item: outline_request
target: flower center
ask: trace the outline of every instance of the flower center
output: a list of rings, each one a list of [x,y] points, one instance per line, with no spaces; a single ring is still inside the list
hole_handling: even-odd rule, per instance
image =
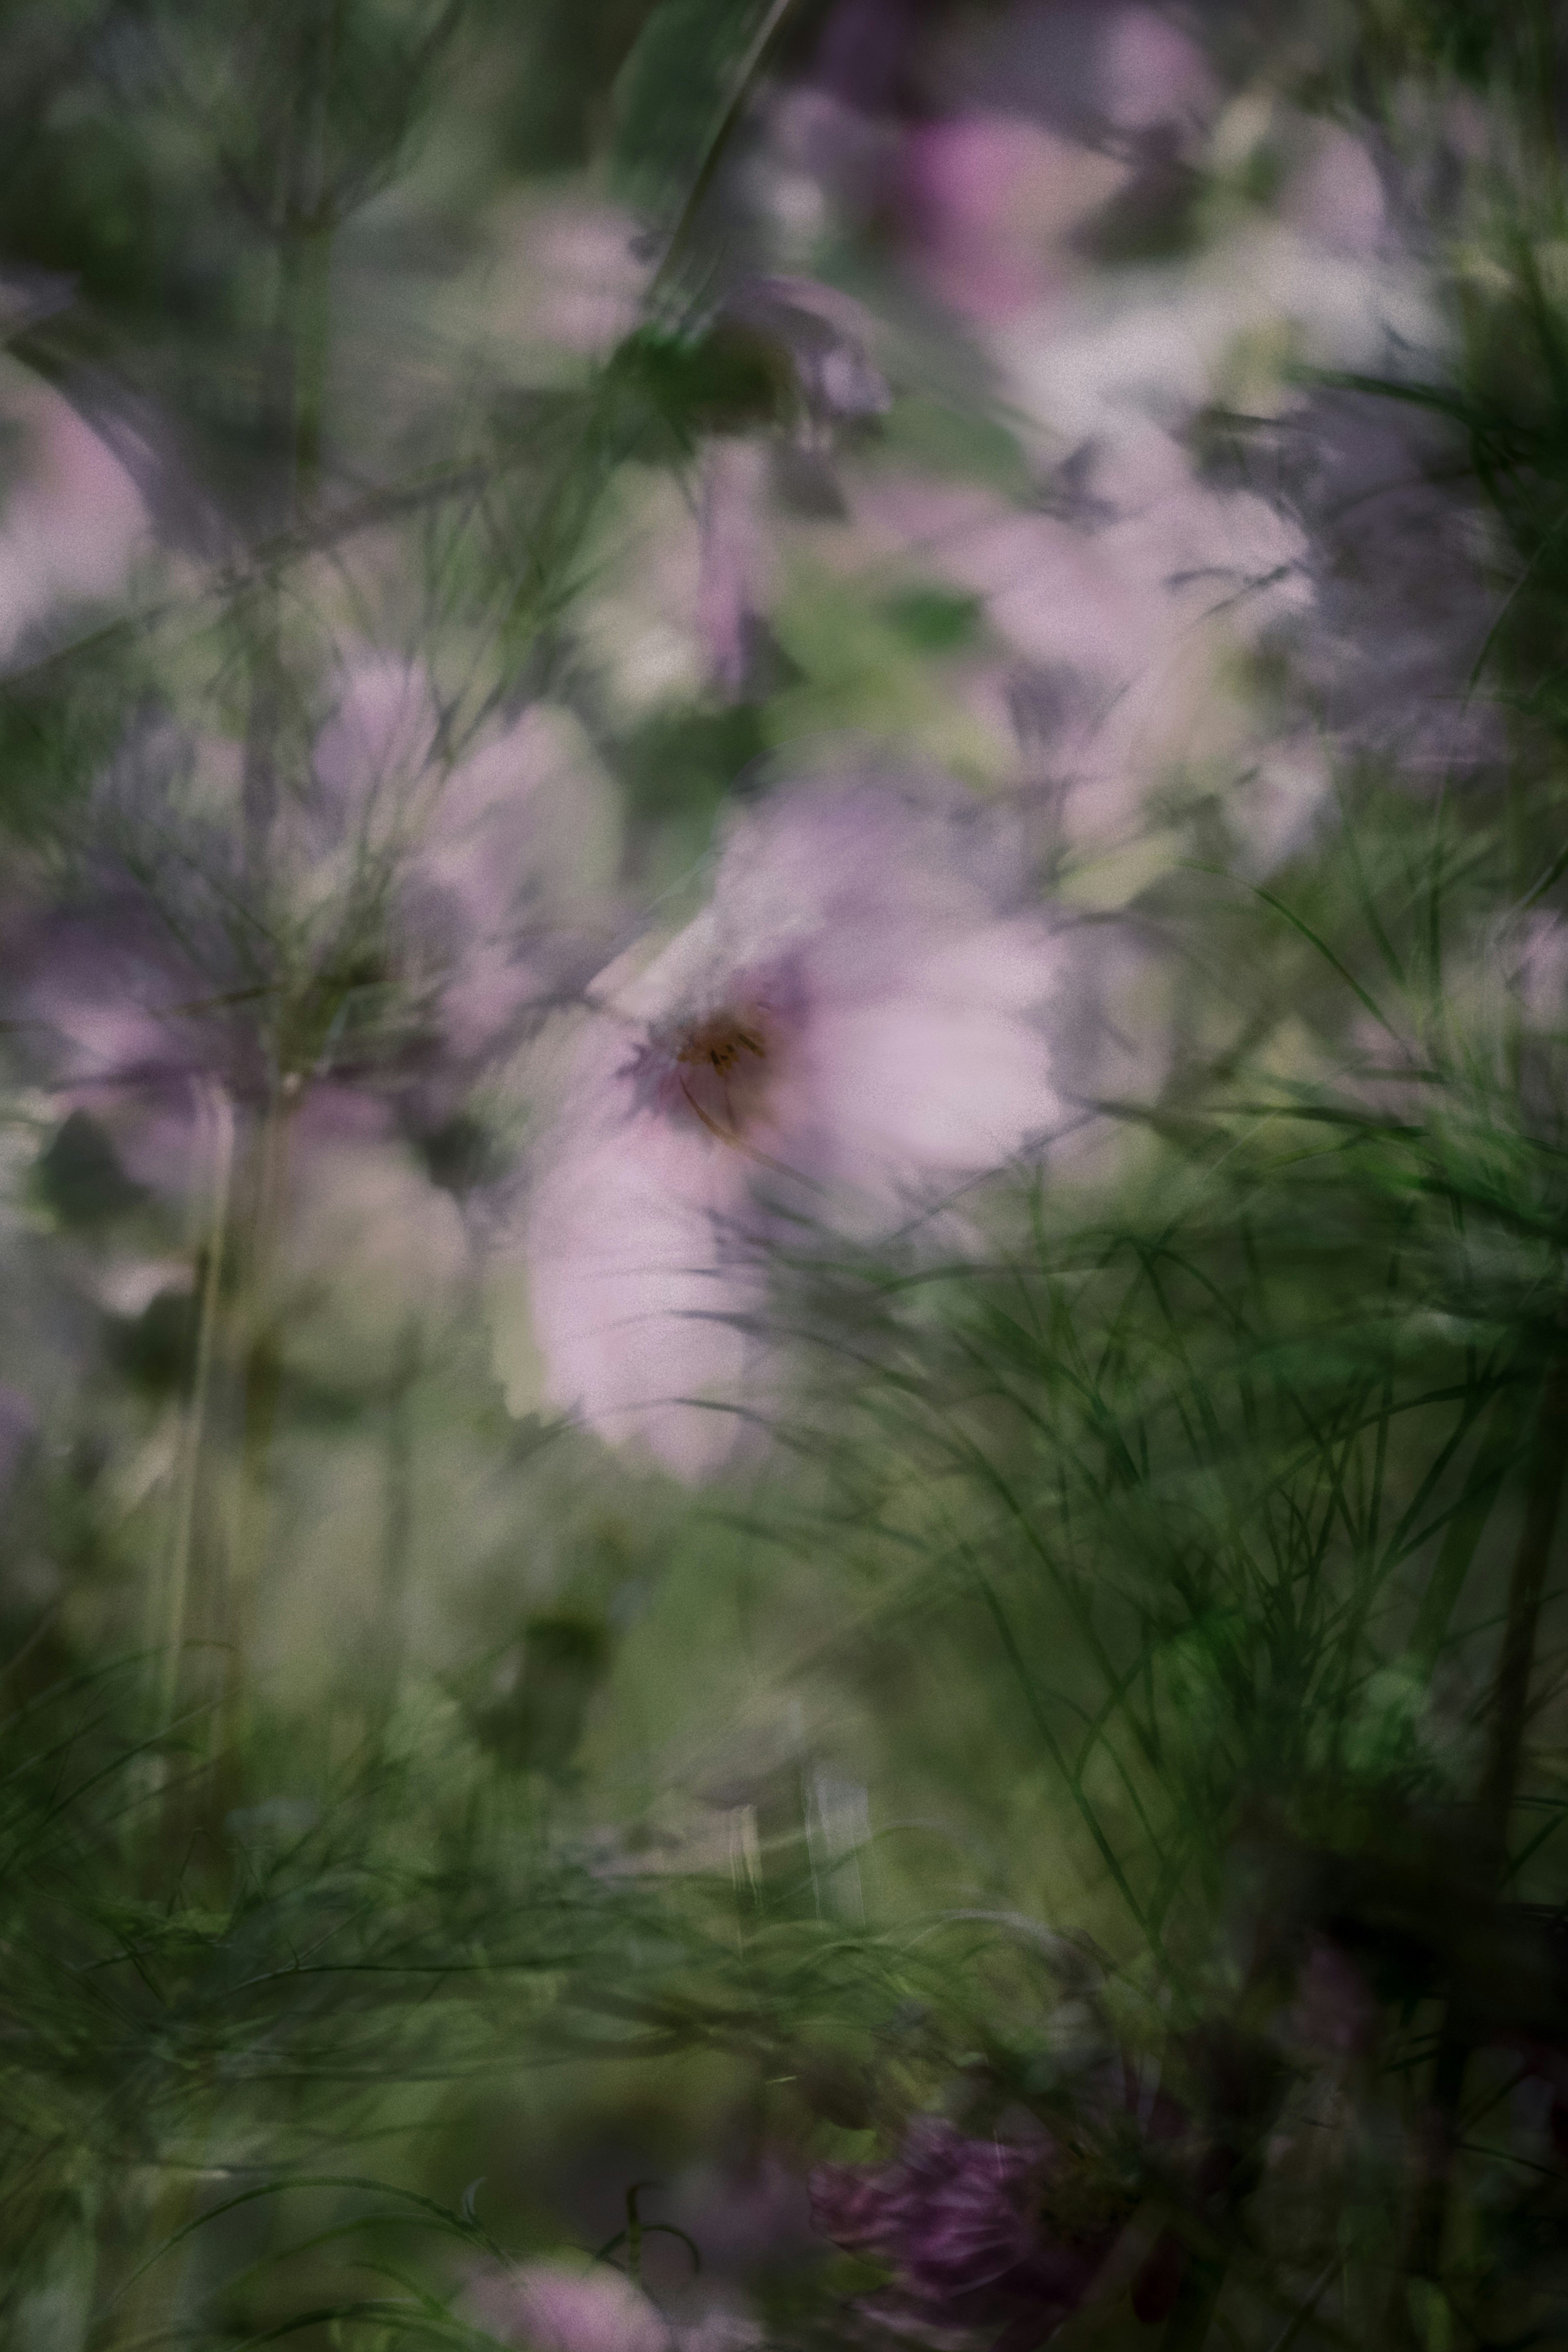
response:
[[[766,1045],[759,1029],[726,1013],[710,1018],[688,1032],[675,1051],[678,1065],[710,1069],[721,1077],[728,1077],[748,1055],[763,1061],[766,1056]]]
[[[766,1082],[768,1054],[766,1033],[754,1014],[743,1016],[726,1011],[709,1016],[678,1034],[673,1042],[673,1075],[678,1097],[708,1130],[727,1142],[736,1142],[759,1108]]]

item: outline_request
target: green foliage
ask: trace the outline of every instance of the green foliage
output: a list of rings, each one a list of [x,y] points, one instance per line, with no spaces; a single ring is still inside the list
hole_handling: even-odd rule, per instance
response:
[[[652,822],[691,813],[709,823],[730,787],[767,748],[761,710],[756,704],[742,703],[712,711],[655,717],[629,739],[623,754],[632,812]]]
[[[195,1368],[200,1316],[196,1295],[184,1289],[160,1291],[136,1317],[118,1319],[110,1333],[108,1351],[112,1363],[127,1381],[154,1393],[184,1392],[187,1389]]]
[[[534,1618],[524,1628],[510,1691],[481,1714],[476,1726],[484,1746],[506,1767],[559,1776],[572,1765],[581,1741],[587,1708],[608,1671],[609,1645],[605,1629],[596,1620],[559,1613]]]
[[[653,0],[552,0],[531,9],[522,28],[506,0],[490,0],[491,36],[486,60],[500,79],[505,100],[496,107],[503,155],[517,169],[530,172],[574,167],[588,163],[602,135],[605,100],[650,12]]]
[[[983,625],[983,604],[980,599],[936,587],[912,587],[897,593],[887,600],[883,608],[887,620],[918,650],[941,653],[956,650],[973,641]]]
[[[126,1175],[108,1132],[86,1111],[78,1109],[69,1114],[39,1157],[34,1171],[34,1189],[40,1204],[67,1228],[94,1228],[126,1213],[145,1199],[145,1191]]]
[[[298,2280],[310,2273],[330,2301],[358,2302],[355,2255],[394,2220],[408,2257],[409,2225],[484,2255],[494,2246],[478,2223],[367,2169],[396,2086],[484,2068],[542,2008],[563,1966],[583,1957],[616,1906],[534,1844],[489,1847],[464,1818],[462,1762],[422,1779],[367,1757],[324,1803],[245,1793],[233,1756],[213,1767],[201,1725],[172,1739],[137,1732],[146,1696],[139,1668],[69,1674],[0,1721],[0,1983],[8,2016],[26,2021],[0,2058],[5,2123],[0,2162],[11,2250],[0,2309],[16,2317],[69,2229],[85,2223],[85,2295],[109,2341],[127,2340],[185,2284],[223,2340],[299,2316]],[[297,2218],[316,2213],[302,2249],[342,2246],[342,2258],[313,2253],[304,2271],[267,2217],[287,2206]],[[240,2274],[204,2264],[205,2244],[225,2245],[225,2217],[256,2205],[262,2232],[229,2236]],[[446,2294],[425,2287],[431,2324],[442,2320]]]
[[[753,0],[662,0],[647,18],[622,68],[616,84],[616,163],[628,194],[652,208],[674,213],[689,195],[721,131],[755,41],[777,13]]]
[[[35,843],[57,838],[70,829],[91,786],[123,736],[128,707],[139,688],[135,664],[124,632],[112,622],[89,634],[79,651],[63,651],[15,669],[0,682],[0,822],[15,839]]]
[[[684,337],[651,328],[639,331],[619,348],[611,365],[610,383],[634,402],[644,404],[686,455],[702,433],[732,434],[786,419],[795,408],[793,370],[788,354],[777,341],[739,322],[722,320],[696,336]]]

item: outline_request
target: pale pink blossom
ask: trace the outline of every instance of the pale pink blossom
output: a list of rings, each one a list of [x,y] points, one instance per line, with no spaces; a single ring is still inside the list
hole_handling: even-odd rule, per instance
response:
[[[9,653],[27,632],[65,604],[112,597],[123,588],[133,563],[152,544],[147,509],[129,473],[108,446],[59,395],[18,372],[7,372],[0,385],[6,423],[20,436],[21,461],[0,509],[0,651]]]
[[[761,2338],[757,2325],[745,2315],[713,2303],[670,2321],[633,2280],[602,2262],[589,2267],[558,2260],[540,2260],[478,2273],[468,2283],[466,2300],[475,2318],[497,2341],[522,2352],[753,2352]]]
[[[626,2275],[604,2263],[580,2268],[563,2261],[538,2261],[480,2274],[469,2284],[467,2298],[479,2322],[500,2343],[519,2347],[519,2352],[674,2352],[671,2329],[649,2298]]]
[[[917,545],[928,572],[981,598],[993,639],[1024,686],[1036,679],[1049,695],[1051,759],[1072,782],[1066,819],[1076,845],[1112,844],[1135,826],[1146,798],[1183,772],[1225,777],[1256,768],[1261,751],[1238,654],[1311,605],[1307,540],[1299,526],[1256,493],[1205,483],[1173,437],[1150,425],[1087,452],[1071,475],[1075,499],[1058,512],[1022,511],[984,488],[933,482],[910,471],[869,467],[851,479],[855,524],[874,557]],[[1282,839],[1310,794],[1286,791],[1276,831]]]
[[[542,208],[531,224],[538,330],[552,341],[574,352],[600,354],[637,325],[651,263],[638,248],[637,222],[620,210],[569,199]]]
[[[637,1439],[679,1475],[699,1478],[721,1465],[734,1442],[732,1407],[756,1372],[766,1244],[787,1217],[872,1236],[955,1181],[995,1166],[1045,1134],[1060,1117],[1037,1010],[1058,987],[1060,948],[1039,913],[1017,911],[1012,846],[986,812],[874,781],[798,786],[741,815],[721,856],[710,905],[636,982],[605,986],[568,1076],[554,1153],[538,1186],[526,1242],[533,1324],[551,1400],[612,1439]]]
[[[1145,133],[1173,124],[1185,133],[1205,123],[1218,99],[1215,82],[1200,48],[1165,17],[1143,5],[1125,9],[1107,26],[1100,59],[1100,93],[1107,118],[1119,131]]]
[[[1071,237],[1126,184],[1131,167],[1016,114],[973,111],[922,126],[909,134],[903,194],[919,266],[935,293],[963,315],[981,321],[1004,320],[1047,299],[1077,273]]]
[[[1387,236],[1386,204],[1380,174],[1364,144],[1338,125],[1318,128],[1308,159],[1286,190],[1282,209],[1286,221],[1327,252],[1375,257]]]

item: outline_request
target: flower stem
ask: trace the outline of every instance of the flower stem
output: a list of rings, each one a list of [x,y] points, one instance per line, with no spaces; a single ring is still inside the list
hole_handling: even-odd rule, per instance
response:
[[[155,1647],[158,1657],[157,1721],[162,1727],[172,1719],[179,1701],[180,1663],[187,1630],[194,1543],[206,1426],[216,1359],[220,1299],[225,1274],[234,1164],[235,1120],[232,1102],[222,1087],[212,1085],[204,1089],[214,1137],[205,1240],[202,1250],[196,1352],[181,1443],[173,1534],[167,1568],[156,1611]]]

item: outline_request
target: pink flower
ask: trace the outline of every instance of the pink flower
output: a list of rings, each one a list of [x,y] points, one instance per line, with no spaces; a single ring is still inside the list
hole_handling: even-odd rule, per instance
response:
[[[1218,91],[1201,50],[1169,21],[1151,8],[1134,5],[1107,23],[1098,59],[1098,75],[1101,101],[1108,121],[1122,132],[1147,132],[1173,125],[1186,135],[1205,123],[1216,106]]]
[[[635,2282],[602,2262],[583,2268],[566,2261],[542,2260],[479,2273],[468,2283],[467,2302],[477,2321],[498,2341],[523,2352],[754,2352],[761,2337],[757,2326],[743,2314],[712,2303],[672,2325]]]
[[[448,764],[440,751],[440,719],[434,689],[421,664],[373,656],[345,667],[335,709],[317,739],[312,765],[318,794],[296,860],[336,889],[328,916],[370,888],[385,897],[393,941],[409,983],[425,984],[447,1058],[467,1072],[491,1052],[515,1043],[529,1005],[563,982],[578,953],[577,930],[615,856],[611,797],[578,727],[564,710],[536,704]]]
[[[569,1075],[555,1155],[539,1184],[526,1242],[534,1334],[545,1360],[549,1397],[612,1439],[638,1439],[680,1476],[700,1477],[721,1465],[734,1439],[731,1406],[757,1362],[766,1244],[787,1216],[869,1236],[889,1228],[938,1185],[997,1165],[1047,1130],[1058,1115],[1046,1041],[1033,1016],[1057,983],[1059,949],[1039,915],[1008,909],[1016,855],[988,813],[868,780],[804,786],[774,797],[736,821],[719,863],[710,904],[635,983],[600,992],[603,1015],[584,1040]]]
[[[147,511],[130,474],[108,444],[79,417],[63,397],[27,379],[6,379],[3,394],[5,425],[17,436],[20,459],[0,503],[0,650],[10,656],[31,629],[48,620],[61,605],[113,597],[121,592],[134,563],[152,543]]]
[[[1130,168],[1118,159],[1085,147],[1017,114],[963,113],[920,127],[908,136],[903,197],[917,257],[933,291],[960,312],[981,322],[1006,320],[1053,295],[1077,273],[1070,238],[1125,184]]]
[[[416,1134],[439,1129],[488,1069],[514,1047],[552,994],[577,990],[603,955],[593,930],[617,852],[614,797],[571,714],[537,704],[450,760],[442,749],[437,696],[420,664],[369,655],[343,664],[313,746],[309,788],[268,811],[257,856],[246,845],[240,747],[226,739],[174,736],[129,749],[100,782],[98,843],[75,900],[40,907],[9,957],[5,1003],[65,1108],[84,1108],[145,1132],[148,1152],[179,1177],[205,1081],[247,1103],[263,1102],[278,1080],[355,1086],[398,1103]],[[163,853],[171,837],[182,842],[180,860]]]
[[[649,2298],[624,2274],[604,2264],[580,2269],[563,2262],[539,2261],[482,2275],[469,2284],[468,2301],[480,2324],[500,2342],[532,2352],[672,2352],[673,2339],[669,2327]]]

